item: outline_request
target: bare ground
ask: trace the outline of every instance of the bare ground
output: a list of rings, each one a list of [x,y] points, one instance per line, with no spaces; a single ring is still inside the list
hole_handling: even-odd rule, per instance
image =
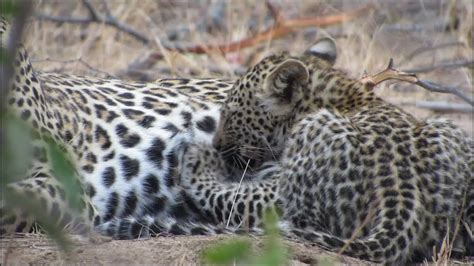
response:
[[[364,72],[374,73],[383,69],[390,58],[394,58],[396,66],[401,69],[411,69],[442,64],[461,59],[473,59],[473,2],[466,0],[456,2],[454,9],[450,9],[449,1],[394,1],[374,2],[376,11],[351,22],[322,29],[309,29],[297,31],[284,38],[226,55],[213,53],[198,55],[163,51],[167,57],[143,72],[150,81],[160,77],[235,77],[239,69],[244,69],[260,58],[275,51],[286,50],[296,54],[301,52],[319,37],[331,36],[337,41],[339,55],[336,66],[345,70],[354,77],[361,77]],[[271,25],[271,19],[263,2],[234,1],[224,6],[219,23],[223,25],[222,29],[208,31],[195,26],[201,23],[207,24],[212,11],[216,9],[217,1],[132,1],[109,1],[110,10],[117,19],[142,32],[155,41],[146,46],[124,33],[102,24],[88,24],[80,25],[39,21],[33,16],[27,25],[25,41],[36,69],[97,76],[105,76],[104,72],[125,79],[134,78],[123,74],[136,59],[142,58],[152,50],[160,50],[160,43],[200,44],[205,43],[217,44],[242,38]],[[56,246],[40,235],[33,234],[0,241],[2,264],[130,264],[188,265],[199,263],[199,250],[229,236],[207,237],[160,237],[147,240],[127,241],[113,241],[100,244],[78,244],[69,256],[61,255]],[[436,112],[431,109],[415,107],[422,101],[441,102],[450,105],[464,103],[453,95],[433,93],[411,85],[395,83],[378,86],[378,93],[385,99],[400,106],[420,119],[439,116],[451,119],[473,137],[473,112]],[[322,16],[362,6],[366,1],[287,1],[277,1],[286,17]],[[444,84],[458,87],[472,98],[473,67],[440,68],[419,75],[423,78]],[[55,16],[83,16],[88,14],[80,1],[45,0],[35,3],[35,12]],[[328,253],[318,248],[292,242],[286,242],[292,250],[292,263],[323,264]],[[458,20],[457,26],[450,30],[432,29],[445,18]],[[429,50],[410,56],[416,49],[458,42],[445,48]],[[340,256],[334,262],[360,265],[360,261]],[[93,1],[99,11],[103,11],[99,1]],[[255,244],[258,249],[261,241],[257,238]]]
[[[212,245],[219,241],[224,241],[231,236],[223,236],[209,237],[205,236],[173,237],[160,237],[144,240],[120,240],[107,242],[99,244],[92,244],[82,241],[76,243],[72,251],[67,254],[61,253],[56,245],[43,236],[35,234],[30,234],[19,238],[5,239],[0,242],[1,261],[6,265],[40,265],[44,264],[53,265],[148,265],[152,264],[165,265],[196,265],[202,262],[199,255],[203,249]],[[328,262],[337,263],[365,265],[370,264],[348,257],[335,255],[315,247],[308,246],[300,243],[286,241],[285,244],[289,246],[291,254],[290,265],[316,264]],[[261,248],[262,239],[255,237],[253,243],[255,248]]]

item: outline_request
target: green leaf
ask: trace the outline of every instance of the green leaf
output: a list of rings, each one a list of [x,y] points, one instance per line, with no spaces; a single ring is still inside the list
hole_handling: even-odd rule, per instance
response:
[[[65,153],[53,140],[48,141],[49,149],[48,148],[53,173],[58,180],[64,187],[66,196],[71,207],[77,210],[81,210],[81,193],[82,189],[80,184],[76,181],[77,177],[75,174],[75,170],[73,166],[70,162]]]
[[[0,16],[5,16],[9,15],[14,14],[18,11],[18,5],[17,1],[13,0],[1,0],[0,3]]]
[[[266,234],[271,235],[279,235],[278,223],[279,219],[275,209],[273,208],[269,208],[265,210],[263,218],[265,230]]]
[[[24,122],[8,114],[3,114],[0,118],[0,123],[2,126],[0,130],[1,140],[0,158],[1,166],[0,178],[2,183],[8,183],[23,177],[25,176],[32,158],[32,154],[30,130]]]
[[[56,225],[57,221],[52,219],[44,211],[44,207],[39,204],[39,201],[32,200],[32,198],[8,188],[6,184],[17,181],[20,178],[24,178],[28,171],[33,157],[31,131],[27,124],[7,112],[0,115],[0,140],[2,148],[0,150],[0,184],[0,194],[7,207],[4,211],[7,213],[13,209],[20,209],[32,216],[42,227],[51,238],[56,241],[61,248],[66,251],[70,249],[70,242],[66,237],[62,229]]]
[[[225,243],[220,243],[205,250],[202,255],[204,260],[208,263],[215,264],[224,264],[231,263],[236,260],[241,260],[246,257],[249,253],[251,249],[250,241],[246,240],[235,240]]]
[[[267,250],[260,256],[255,259],[251,264],[258,265],[265,265],[272,266],[283,265],[287,265],[288,255],[287,251],[286,250],[283,246],[276,246]]]
[[[263,244],[263,251],[261,255],[255,258],[252,262],[252,264],[261,265],[286,265],[288,261],[289,253],[285,247],[283,243],[279,234],[278,223],[279,219],[275,209],[273,208],[269,208],[265,210],[263,218],[264,222],[265,232],[265,240]]]
[[[251,244],[247,241],[239,240],[235,239],[231,240],[226,243],[221,242],[205,250],[202,254],[203,258],[206,263],[217,264],[230,264],[238,262],[250,265],[266,265],[270,266],[277,265],[287,265],[289,256],[289,252],[282,242],[278,227],[278,216],[274,207],[266,210],[263,217],[265,230],[265,234],[262,251],[260,254],[255,254],[251,249]]]
[[[0,63],[5,64],[10,63],[12,61],[12,57],[8,54],[5,48],[1,47],[0,48]]]
[[[74,174],[74,169],[68,159],[67,160],[63,151],[62,151],[58,145],[51,141],[48,141],[50,157],[51,157],[51,164],[53,168],[55,175],[60,176],[73,176]]]

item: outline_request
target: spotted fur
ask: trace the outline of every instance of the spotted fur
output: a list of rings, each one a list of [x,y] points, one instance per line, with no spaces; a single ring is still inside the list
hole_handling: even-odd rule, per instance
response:
[[[91,232],[93,228],[106,235],[118,238],[134,238],[162,234],[211,234],[222,231],[217,225],[211,224],[191,210],[192,206],[187,205],[182,190],[176,182],[179,155],[186,144],[196,139],[210,143],[217,127],[220,107],[231,85],[230,81],[214,79],[164,79],[151,83],[138,83],[54,73],[45,73],[34,70],[29,61],[27,51],[20,45],[14,62],[15,74],[10,83],[7,102],[9,111],[32,127],[35,145],[34,160],[26,177],[12,177],[19,181],[6,185],[8,189],[27,196],[41,205],[45,212],[61,225],[80,229],[73,232],[84,233]],[[79,210],[73,210],[60,180],[51,169],[49,155],[45,139],[52,139],[62,147],[69,157],[76,171],[74,178],[76,182],[82,205]],[[0,234],[29,231],[35,222],[26,210],[10,208],[1,200]],[[0,22],[2,44],[7,43],[8,24],[3,18]]]
[[[187,192],[201,210],[218,221],[229,219],[252,225],[261,218],[258,210],[276,204],[281,211],[286,233],[333,251],[376,262],[399,264],[431,258],[434,249],[439,250],[447,234],[452,242],[455,236],[454,252],[472,254],[473,240],[462,225],[457,236],[453,234],[460,218],[469,228],[474,229],[473,150],[474,141],[450,122],[442,119],[419,121],[409,114],[375,95],[373,86],[364,84],[333,68],[331,62],[310,52],[304,57],[294,57],[284,54],[266,57],[234,84],[222,112],[223,116],[213,142],[218,151],[208,152],[212,147],[207,144],[194,146],[186,152],[182,181]],[[228,169],[241,168],[235,161],[250,162],[254,168],[273,157],[279,161],[270,177],[245,183],[240,187],[219,180],[219,176],[233,175]],[[232,215],[229,207],[234,199],[236,203]]]

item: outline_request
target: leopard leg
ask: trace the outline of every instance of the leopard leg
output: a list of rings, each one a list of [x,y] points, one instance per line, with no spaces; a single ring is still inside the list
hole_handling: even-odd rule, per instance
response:
[[[18,196],[12,200],[2,196],[0,203],[0,224],[2,225],[0,231],[0,236],[17,232],[28,232],[32,231],[34,225],[42,226],[42,218],[48,221],[49,225],[56,226],[69,232],[84,235],[89,235],[92,231],[94,218],[98,215],[90,200],[82,188],[78,189],[79,198],[74,206],[69,202],[63,185],[54,177],[52,172],[47,164],[39,163],[28,172],[28,177],[6,185],[5,193]],[[36,214],[40,216],[40,220],[35,217],[36,207],[41,211]]]
[[[265,170],[260,172],[265,176],[252,177],[250,181],[245,181],[246,178],[244,174],[242,182],[224,182],[221,180],[232,180],[232,178],[224,178],[222,177],[229,174],[225,171],[224,161],[218,152],[209,144],[193,144],[188,147],[183,158],[183,163],[181,171],[181,184],[185,191],[188,198],[202,211],[205,216],[211,218],[214,223],[223,223],[230,226],[236,227],[243,226],[247,228],[257,228],[262,222],[261,218],[265,209],[273,207],[277,205],[278,197],[278,180],[275,175],[279,168],[278,166],[270,167],[267,165]]]

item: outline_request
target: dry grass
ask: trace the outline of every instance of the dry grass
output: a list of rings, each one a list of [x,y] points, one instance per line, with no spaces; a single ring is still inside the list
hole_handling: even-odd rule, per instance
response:
[[[129,67],[131,63],[155,50],[165,54],[165,58],[144,72],[150,80],[165,77],[225,77],[234,78],[237,74],[263,57],[277,51],[287,50],[295,54],[301,53],[317,39],[328,36],[334,38],[338,45],[338,59],[335,67],[344,69],[353,77],[360,78],[364,72],[374,73],[384,69],[390,58],[394,58],[396,67],[402,70],[434,65],[447,61],[473,58],[473,4],[470,0],[450,1],[400,1],[374,2],[376,10],[354,21],[321,29],[307,29],[295,32],[283,38],[225,55],[214,53],[199,55],[163,51],[163,44],[219,44],[240,39],[265,29],[272,24],[271,17],[263,1],[233,1],[223,6],[220,27],[212,27],[211,13],[220,2],[216,0],[201,1],[145,0],[115,0],[108,3],[113,15],[121,21],[147,35],[153,41],[148,47],[126,34],[106,25],[98,24],[81,25],[40,21],[32,17],[27,26],[25,41],[36,68],[43,71],[56,71],[77,74],[100,76],[109,75],[116,76]],[[428,92],[409,84],[392,83],[379,86],[376,90],[383,98],[400,106],[421,119],[441,114],[413,106],[418,101],[439,101],[451,103],[462,103],[456,96]],[[304,1],[282,0],[275,2],[281,9],[284,16],[290,18],[320,16],[353,9],[365,5],[367,1]],[[455,68],[451,69],[440,69],[419,75],[425,79],[461,88],[469,95],[473,95],[473,68]],[[59,16],[83,16],[88,15],[80,1],[44,0],[35,2],[35,13]],[[443,113],[442,116],[450,118],[473,137],[473,113]],[[169,257],[177,264],[186,264],[194,261],[196,248],[179,249],[180,257]],[[437,24],[447,20],[458,19],[459,25],[453,30],[434,30]],[[39,253],[42,262],[57,261],[56,253]],[[121,250],[128,254],[127,241],[98,250],[115,252],[116,246],[125,245]],[[123,263],[157,262],[155,260],[136,260],[119,255]],[[81,263],[100,263],[101,255],[90,250],[92,259]],[[151,248],[161,245],[160,250],[172,244],[150,239]],[[101,1],[93,1],[94,5],[101,11]],[[424,30],[399,30],[413,28],[414,24]],[[434,49],[428,47],[447,44],[444,48]],[[412,56],[413,52],[423,47],[427,49]],[[177,245],[201,245],[193,240],[189,243]],[[198,26],[207,24],[211,30]],[[144,250],[147,255],[155,254]]]
[[[336,66],[345,70],[353,77],[361,77],[365,71],[373,73],[384,69],[390,57],[394,58],[396,67],[402,70],[434,65],[447,61],[473,58],[473,29],[472,25],[473,3],[468,0],[456,2],[453,9],[448,1],[424,1],[374,2],[376,10],[354,21],[321,29],[309,29],[297,31],[283,38],[225,55],[210,52],[204,55],[186,54],[164,51],[161,45],[219,44],[247,37],[272,25],[272,18],[264,2],[236,1],[223,5],[221,14],[226,18],[220,20],[220,29],[213,26],[210,15],[219,5],[219,1],[146,1],[140,0],[116,1],[108,3],[113,15],[121,21],[145,34],[154,41],[148,47],[126,34],[106,25],[98,24],[80,25],[64,23],[60,24],[32,19],[27,27],[26,42],[38,70],[102,76],[106,73],[116,76],[128,68],[136,59],[142,59],[152,51],[162,51],[166,58],[145,71],[149,80],[165,77],[205,77],[214,76],[234,78],[240,72],[266,55],[284,50],[297,54],[302,52],[318,38],[329,36],[337,41],[339,55]],[[437,114],[432,111],[415,107],[416,102],[424,100],[461,103],[455,96],[427,92],[414,86],[401,83],[382,84],[377,89],[380,95],[389,101],[402,106],[419,118],[426,118]],[[295,1],[288,0],[277,2],[286,18],[322,16],[356,8],[365,5],[367,1],[317,1]],[[467,95],[472,95],[472,68],[456,68],[452,69],[441,69],[420,75],[425,79],[462,88]],[[59,16],[86,16],[87,12],[80,1],[57,1],[38,1],[35,9],[37,13]],[[451,113],[442,115],[453,120],[473,136],[472,114]],[[458,28],[450,31],[432,30],[446,18],[459,20]],[[447,47],[425,51],[422,47],[430,47],[448,43]],[[396,30],[396,28],[411,28],[413,24],[426,30]],[[412,58],[406,57],[421,47],[423,52],[419,52]],[[198,25],[207,24],[213,30],[207,31]],[[94,5],[101,11],[101,1],[93,1]]]

